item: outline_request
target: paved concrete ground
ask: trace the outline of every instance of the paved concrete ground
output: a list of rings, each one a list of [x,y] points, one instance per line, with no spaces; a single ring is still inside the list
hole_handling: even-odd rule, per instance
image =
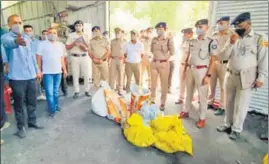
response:
[[[208,118],[207,127],[201,130],[197,129],[194,122],[197,116],[193,111],[190,119],[184,120],[184,124],[193,139],[194,158],[183,153],[167,154],[161,152],[153,148],[147,148],[143,149],[134,147],[126,141],[121,133],[120,127],[112,122],[103,118],[98,117],[89,111],[89,99],[83,96],[77,100],[74,100],[70,97],[60,99],[63,111],[57,114],[56,118],[52,119],[48,118],[45,111],[45,102],[40,102],[38,106],[38,111],[39,123],[45,126],[45,129],[40,131],[32,130],[28,130],[28,136],[24,139],[19,139],[12,134],[16,131],[13,115],[10,119],[12,120],[12,126],[4,131],[3,137],[6,143],[1,147],[1,163],[4,164],[95,164],[189,164],[237,164],[236,159],[243,164],[260,164],[263,157],[267,150],[267,143],[259,140],[256,135],[257,129],[261,127],[262,116],[249,115],[246,125],[246,129],[242,135],[242,139],[236,142],[230,140],[227,135],[216,132],[215,128],[222,123],[223,117],[215,117],[212,111],[208,110]],[[168,97],[167,114],[176,114],[181,107],[173,104],[177,97],[174,93]],[[263,124],[267,122],[263,121]]]
[[[184,121],[185,127],[192,137],[193,141],[194,157],[191,157],[183,153],[167,154],[161,152],[153,148],[149,148],[143,149],[134,147],[125,140],[122,134],[119,126],[108,120],[99,117],[89,112],[89,99],[83,96],[77,100],[74,100],[70,97],[60,99],[63,111],[57,115],[55,119],[49,119],[46,114],[45,110],[46,106],[44,101],[38,104],[38,111],[39,123],[45,126],[43,131],[28,130],[28,137],[24,139],[19,139],[12,134],[16,131],[13,114],[10,119],[12,122],[12,126],[4,131],[3,137],[6,143],[1,148],[1,164],[128,164],[224,164],[238,164],[237,160],[244,164],[260,164],[263,157],[267,150],[268,144],[258,139],[257,134],[263,129],[268,129],[268,120],[262,116],[249,115],[245,124],[245,130],[242,135],[242,139],[236,142],[231,141],[227,135],[216,132],[216,127],[223,123],[223,117],[217,117],[213,115],[213,111],[208,111],[208,118],[207,127],[201,130],[195,128],[195,120],[197,116],[193,111],[190,118]],[[177,114],[181,106],[175,105],[174,102],[178,98],[176,86],[178,86],[179,72],[178,64],[176,66],[174,75],[173,90],[173,94],[168,96],[167,109],[166,114]],[[176,54],[176,61],[179,61],[180,56]],[[70,94],[73,90],[70,86]],[[193,107],[197,107],[196,102]]]

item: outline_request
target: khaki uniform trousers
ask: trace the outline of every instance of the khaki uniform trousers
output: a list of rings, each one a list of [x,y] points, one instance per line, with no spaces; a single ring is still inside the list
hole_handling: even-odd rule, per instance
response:
[[[115,81],[117,82],[116,87],[117,91],[121,91],[123,88],[123,84],[124,68],[124,64],[122,60],[120,59],[114,58],[116,59],[111,59],[110,68],[109,66],[109,70],[110,74],[109,72],[110,77],[109,84],[112,90],[113,89],[115,88]]]
[[[84,79],[84,84],[85,92],[88,92],[90,88],[89,88],[90,86],[89,81],[91,77],[92,79],[92,68],[91,70],[92,61],[88,55],[84,56],[76,57],[75,56],[71,56],[71,61],[72,71],[73,81],[74,91],[75,93],[79,93],[79,84],[80,72],[83,75]]]
[[[130,90],[130,86],[132,78],[133,74],[134,75],[135,81],[138,86],[140,82],[140,71],[141,63],[126,63],[125,66],[125,71],[127,79],[126,91],[129,92]]]
[[[231,127],[232,125],[232,130],[236,132],[242,132],[243,128],[243,125],[248,112],[248,108],[251,100],[251,88],[243,90],[241,84],[240,75],[235,75],[228,72],[226,72],[224,83],[225,97],[225,103],[226,109],[224,122],[226,127]]]
[[[225,109],[224,100],[224,80],[225,74],[227,70],[227,64],[222,64],[218,61],[215,61],[213,69],[210,80],[209,87],[210,91],[209,100],[209,104],[213,104],[215,100],[215,97],[217,81],[219,78],[220,90],[220,108],[221,108]]]
[[[100,82],[101,80],[104,81],[108,82],[108,65],[107,61],[103,61],[101,64],[97,64],[93,63],[92,66],[93,73],[94,87],[99,88],[100,86]]]
[[[148,85],[150,88],[151,84],[151,64],[149,60],[148,59],[144,59],[143,57],[141,64],[141,72],[140,83],[142,86],[144,82],[144,78],[145,72],[147,72],[148,78]]]
[[[168,90],[170,90],[171,89],[173,77],[175,65],[175,61],[169,61],[170,65],[170,68],[168,80]]]
[[[183,101],[185,97],[186,85],[186,79],[181,78],[183,77],[184,68],[184,64],[181,64],[180,69],[180,80],[179,78],[180,82],[180,87],[179,92],[180,90],[179,100],[182,100]]]
[[[206,118],[207,105],[208,89],[208,85],[202,85],[202,81],[204,77],[205,77],[207,72],[207,68],[202,68],[198,69],[194,67],[189,67],[186,73],[186,90],[187,94],[186,97],[185,108],[182,110],[185,112],[189,112],[189,111],[192,107],[192,101],[195,89],[195,87],[196,87],[198,91],[199,101],[200,99],[199,107],[200,115],[200,119],[203,120]]]
[[[169,61],[165,62],[160,62],[158,61],[154,62],[154,60],[151,64],[151,76],[152,80],[151,87],[151,98],[155,103],[156,94],[156,90],[157,86],[158,78],[160,75],[161,93],[161,105],[165,105],[166,99],[167,99],[168,87],[168,80],[170,68],[170,64]]]

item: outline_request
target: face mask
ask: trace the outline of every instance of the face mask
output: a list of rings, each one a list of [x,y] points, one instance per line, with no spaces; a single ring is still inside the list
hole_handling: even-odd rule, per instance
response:
[[[153,34],[149,33],[148,32],[147,37],[151,38],[153,36],[151,35]]]
[[[187,41],[188,39],[188,37],[187,36],[183,36],[183,41]]]
[[[198,28],[196,30],[197,37],[198,36],[204,35],[204,31],[202,29]]]
[[[157,32],[158,36],[164,36],[165,32],[163,31],[158,30]]]
[[[235,32],[241,37],[243,37],[245,33],[246,29],[242,28],[240,29],[236,29]]]
[[[218,32],[219,31],[224,31],[225,30],[225,26],[221,25],[217,25]]]
[[[76,26],[75,29],[77,32],[82,32],[82,29],[84,29],[80,26]]]
[[[99,32],[93,32],[93,37],[100,37],[101,33]]]
[[[48,40],[53,41],[55,41],[57,39],[57,35],[53,34],[48,34]]]
[[[42,39],[44,40],[48,40],[47,35],[42,35]]]
[[[116,38],[118,39],[122,37],[122,35],[120,34],[116,34]]]
[[[138,38],[134,35],[132,35],[131,38],[131,40],[136,40]]]
[[[13,24],[11,28],[11,31],[15,33],[16,34],[21,34],[23,31],[23,26],[18,24]]]
[[[33,37],[33,33],[31,32],[25,32],[25,34],[31,38]]]

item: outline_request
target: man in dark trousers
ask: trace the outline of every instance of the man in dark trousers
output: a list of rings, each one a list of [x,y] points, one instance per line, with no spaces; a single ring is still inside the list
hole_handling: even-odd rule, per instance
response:
[[[23,108],[25,103],[27,109],[28,119],[28,128],[38,129],[42,129],[44,128],[38,125],[37,124],[35,111],[37,106],[37,80],[40,81],[42,76],[37,64],[36,60],[36,56],[31,48],[31,40],[29,36],[23,34],[23,26],[21,18],[17,15],[11,15],[8,19],[8,24],[11,31],[1,36],[1,42],[5,50],[6,54],[6,58],[2,61],[8,64],[9,68],[8,74],[9,84],[12,89],[12,95],[14,99],[14,105],[15,117],[17,122],[17,126],[18,130],[16,134],[18,137],[22,138],[26,137],[25,122],[24,116],[24,112]]]

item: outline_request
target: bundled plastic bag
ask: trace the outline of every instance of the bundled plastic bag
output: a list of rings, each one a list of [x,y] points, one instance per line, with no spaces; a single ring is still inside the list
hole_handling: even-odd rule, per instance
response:
[[[101,87],[96,91],[91,100],[91,104],[92,112],[99,116],[103,117],[107,117],[108,113],[107,111],[108,111],[106,103],[105,95],[104,94],[104,90],[106,89],[110,89],[109,85],[104,81],[101,81]]]
[[[143,120],[144,124],[149,125],[150,121],[155,119],[160,113],[159,109],[156,104],[152,104],[148,101],[145,101],[142,106],[139,112],[140,114],[143,118]]]
[[[264,157],[263,162],[263,164],[268,164],[268,155],[267,153]]]
[[[124,135],[129,142],[138,147],[148,147],[152,145],[155,141],[156,140],[150,127],[143,124],[143,120],[142,116],[136,113],[133,113],[127,120],[127,124],[128,126],[124,128]]]
[[[141,109],[143,102],[149,100],[150,96],[150,94],[151,94],[149,89],[144,89],[146,88],[142,89],[140,88],[134,83],[132,83],[130,88],[131,92],[131,97],[130,108],[130,112],[132,113],[136,111]]]
[[[109,90],[105,89],[104,91],[105,99],[107,107],[107,113],[108,111],[107,118],[112,120],[118,123],[120,123],[125,122],[125,121],[128,116],[127,104],[124,101],[117,93],[111,90]]]
[[[155,138],[156,136],[156,141],[154,144],[155,147],[167,153],[173,153],[181,151],[181,152],[185,152],[191,155],[193,155],[192,144],[192,140],[191,138],[186,132],[182,122],[178,117],[179,116],[159,116],[154,120],[152,120],[150,124],[152,128]]]

